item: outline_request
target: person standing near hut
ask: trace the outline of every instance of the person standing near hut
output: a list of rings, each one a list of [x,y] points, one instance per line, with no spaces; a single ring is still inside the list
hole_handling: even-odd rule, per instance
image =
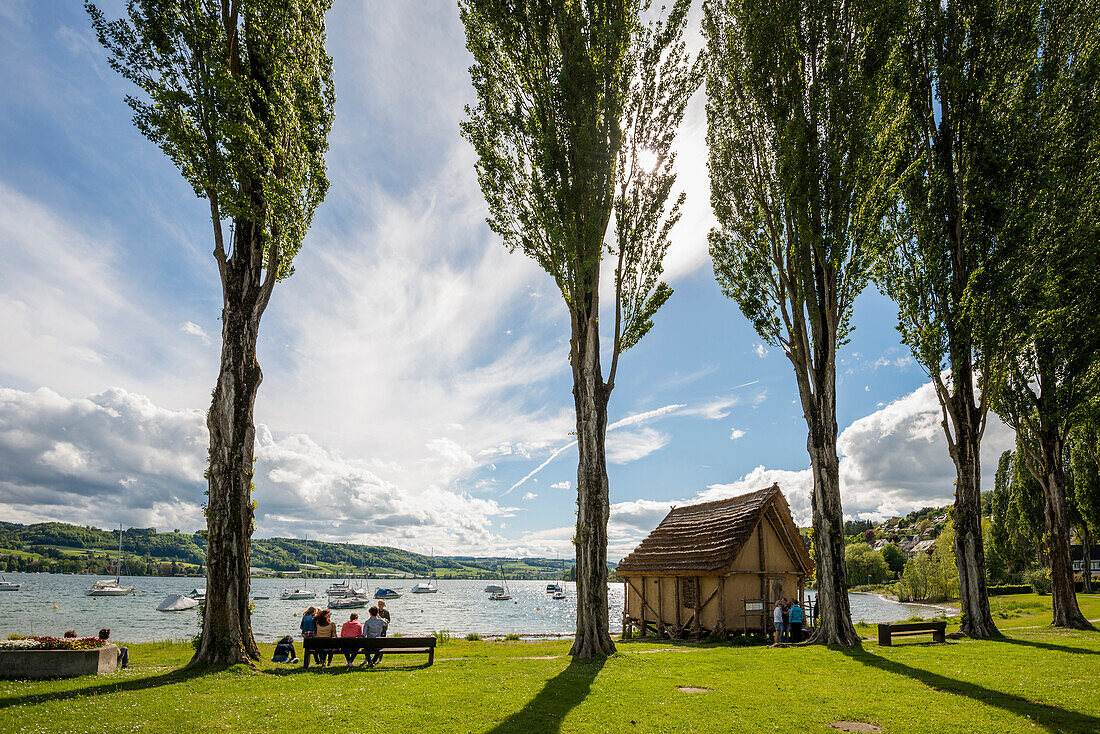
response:
[[[789,619],[790,602],[784,597],[781,600],[781,605],[783,616],[783,634],[781,638],[781,642],[790,642],[790,635],[791,629]]]
[[[779,644],[782,640],[785,631],[782,598],[776,600],[773,612],[774,636],[774,643]]]
[[[789,635],[791,643],[799,643],[801,640],[802,629],[804,620],[804,612],[796,598],[791,604],[788,617],[789,621]]]

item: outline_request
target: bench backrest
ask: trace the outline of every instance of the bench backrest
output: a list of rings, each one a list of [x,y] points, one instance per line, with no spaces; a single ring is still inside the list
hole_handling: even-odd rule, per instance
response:
[[[881,623],[879,627],[888,629],[892,632],[931,631],[941,631],[946,629],[946,621],[930,621],[928,622],[904,623],[895,624]]]
[[[321,638],[314,637],[303,639],[304,647],[307,651],[319,649],[331,650],[352,649],[361,649],[365,647],[378,648],[384,647],[393,649],[406,648],[435,648],[438,639],[434,636],[396,637],[357,638],[351,637]]]

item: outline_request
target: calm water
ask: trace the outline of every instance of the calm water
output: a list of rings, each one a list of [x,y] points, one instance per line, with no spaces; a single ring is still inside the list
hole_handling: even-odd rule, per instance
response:
[[[112,627],[112,638],[128,641],[188,638],[198,632],[197,610],[168,613],[155,611],[169,593],[185,594],[195,587],[205,587],[205,579],[146,577],[123,577],[123,584],[135,586],[139,593],[124,597],[87,597],[84,592],[98,577],[93,576],[7,573],[7,580],[24,584],[20,591],[0,593],[0,637],[15,633],[59,636],[71,628],[81,635],[95,634],[101,627]],[[438,580],[439,594],[408,594],[416,580],[395,580],[388,586],[406,595],[386,602],[392,616],[391,630],[409,635],[445,629],[463,635],[474,631],[482,635],[525,634],[572,634],[575,626],[574,584],[567,585],[568,600],[552,601],[544,591],[547,581],[509,581],[513,602],[490,602],[483,590],[488,581]],[[286,634],[297,634],[300,614],[308,605],[325,605],[324,591],[332,580],[312,580],[307,587],[319,594],[316,600],[283,601],[277,598],[285,587],[297,582],[279,579],[252,579],[252,593],[272,597],[254,602],[253,627],[257,641],[271,642]],[[932,616],[929,607],[894,603],[874,595],[854,594],[850,596],[853,619],[871,622],[903,620],[914,614]],[[623,584],[609,585],[610,620],[613,631],[620,630],[623,601]],[[334,620],[344,622],[352,610],[366,617],[366,609],[333,611]],[[372,580],[368,587],[373,595],[376,585]]]

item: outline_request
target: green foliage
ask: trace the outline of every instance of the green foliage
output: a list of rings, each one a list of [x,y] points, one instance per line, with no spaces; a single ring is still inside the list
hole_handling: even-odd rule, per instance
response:
[[[936,540],[931,554],[919,553],[906,563],[902,576],[896,587],[899,601],[924,601],[937,602],[958,598],[958,571],[956,566],[953,548],[954,544],[954,530],[949,522],[947,527]]]
[[[672,292],[660,279],[670,230],[680,217],[682,194],[668,206],[675,180],[672,144],[699,75],[682,41],[689,1],[677,0],[665,17],[647,26],[639,19],[639,0],[612,3],[598,11],[585,4],[544,0],[517,5],[499,0],[462,0],[460,10],[474,64],[470,70],[478,104],[468,108],[461,134],[475,147],[479,180],[490,211],[488,223],[511,250],[521,249],[553,277],[572,312],[587,313],[597,292],[604,250],[615,260],[616,309],[614,355],[635,345],[651,327],[653,315]],[[615,218],[614,238],[606,238],[613,213]]]
[[[437,639],[437,645],[441,646],[449,642],[454,638],[450,631],[446,630],[441,630],[437,631],[433,631],[429,634]]]
[[[274,3],[263,0],[235,0],[231,5],[215,0],[130,0],[123,19],[108,20],[95,4],[85,3],[98,39],[107,50],[110,67],[143,90],[145,97],[127,96],[136,127],[172,160],[199,197],[209,199],[218,252],[223,249],[222,220],[231,219],[237,227],[249,225],[253,241],[263,241],[264,266],[282,279],[292,272],[292,262],[311,223],[314,210],[324,198],[328,186],[324,159],[334,106],[331,60],[325,49],[325,15],[332,0],[290,0]]]
[[[510,633],[503,638],[507,641],[518,641],[521,639],[518,634]]]
[[[890,572],[896,576],[900,576],[904,569],[908,557],[895,544],[891,543],[884,546],[880,552]]]
[[[1024,571],[1035,563],[1043,531],[1043,490],[1025,466],[1019,449],[1015,452],[1004,452],[999,459],[991,502],[992,513],[989,526],[989,543],[987,549],[987,566],[991,581],[1019,579]]]
[[[1051,591],[1050,571],[1048,567],[1029,570],[1025,575],[1026,582],[1033,592],[1040,595],[1048,595]]]
[[[891,577],[890,569],[880,552],[872,550],[870,545],[865,543],[857,543],[846,546],[845,551],[845,560],[849,585],[880,584],[887,580]]]
[[[482,640],[481,636],[477,633],[471,632],[466,635],[465,638],[466,641],[478,641]]]

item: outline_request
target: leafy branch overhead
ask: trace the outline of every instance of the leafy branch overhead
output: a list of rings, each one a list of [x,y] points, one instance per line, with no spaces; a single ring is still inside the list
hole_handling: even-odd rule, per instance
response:
[[[172,160],[199,197],[209,199],[215,238],[215,255],[223,269],[225,260],[232,257],[232,240],[227,250],[222,221],[246,221],[257,227],[265,244],[261,263],[279,279],[289,276],[296,255],[328,187],[324,159],[335,99],[330,58],[324,48],[324,34],[298,32],[300,28],[322,28],[329,2],[265,2],[261,0],[173,0],[129,0],[126,17],[109,21],[93,3],[85,3],[98,39],[109,52],[109,65],[144,91],[147,97],[126,96],[137,128]]]
[[[614,22],[591,23],[582,10],[557,3],[478,2],[460,5],[474,62],[471,73],[479,104],[468,108],[462,132],[478,154],[477,172],[490,212],[487,222],[511,251],[522,250],[552,276],[570,308],[585,301],[597,280],[605,251],[615,262],[616,308],[615,355],[637,343],[652,327],[652,317],[672,292],[660,279],[671,230],[680,218],[684,194],[673,197],[675,155],[672,146],[688,102],[701,81],[700,63],[691,59],[682,37],[690,1],[678,0],[667,15],[645,26],[638,18],[640,2],[625,2]],[[539,33],[542,28],[558,28],[556,33]]]

